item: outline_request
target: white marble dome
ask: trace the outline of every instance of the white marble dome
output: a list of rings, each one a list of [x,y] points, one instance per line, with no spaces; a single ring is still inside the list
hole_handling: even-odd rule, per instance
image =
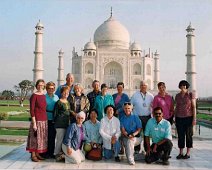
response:
[[[89,42],[85,44],[84,49],[85,50],[96,50],[96,46],[93,42]]]
[[[130,36],[128,31],[120,22],[116,20],[112,17],[111,17],[107,20],[97,28],[94,34],[94,40],[95,44],[98,43],[98,47],[100,45],[105,46],[110,45],[108,46],[113,46],[128,47],[129,49]]]
[[[141,51],[141,47],[140,44],[139,44],[135,42],[131,44],[130,50],[137,51]]]

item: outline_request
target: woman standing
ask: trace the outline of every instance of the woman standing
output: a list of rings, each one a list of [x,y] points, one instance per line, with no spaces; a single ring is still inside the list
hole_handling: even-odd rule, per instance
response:
[[[114,100],[116,111],[115,116],[118,116],[119,118],[119,120],[125,115],[123,107],[123,105],[125,102],[129,102],[130,100],[127,94],[123,93],[124,85],[124,83],[122,82],[118,82],[117,87],[117,93],[116,93],[112,95]]]
[[[157,107],[161,107],[163,111],[163,118],[169,121],[171,125],[173,124],[174,108],[174,102],[172,96],[169,95],[166,91],[166,86],[164,82],[159,82],[157,86],[159,91],[158,95],[155,96],[153,102],[153,107],[152,107],[153,109]]]
[[[189,159],[190,157],[190,150],[193,146],[193,138],[192,140],[193,132],[193,125],[197,124],[196,123],[196,100],[194,94],[188,91],[189,86],[190,86],[188,82],[184,80],[180,81],[178,88],[179,87],[181,91],[176,95],[175,99],[176,103],[175,114],[176,126],[178,135],[178,139],[179,155],[175,158],[180,159]],[[185,155],[183,155],[183,150],[185,146],[185,139],[186,141],[186,143],[187,151]]]
[[[75,84],[74,87],[74,94],[70,94],[68,98],[68,100],[70,104],[70,113],[71,113],[70,117],[70,121],[71,123],[75,123],[76,122],[76,118],[77,112],[78,114],[81,110],[82,111],[87,115],[88,112],[90,107],[90,104],[88,98],[83,93],[83,87],[79,84]],[[87,117],[86,115],[86,119]]]
[[[85,114],[82,110],[81,112],[77,113],[76,118],[76,123],[73,123],[68,127],[64,140],[63,139],[62,149],[65,154],[65,163],[69,163],[78,164],[84,161],[85,159],[85,157],[81,150],[82,145],[85,138],[85,133],[84,126],[81,124],[84,122],[86,114],[85,116]]]
[[[101,86],[101,94],[96,97],[94,104],[94,108],[98,111],[98,115],[97,120],[100,121],[101,121],[102,118],[106,115],[105,110],[106,106],[111,105],[115,106],[114,105],[114,103],[112,95],[111,95],[107,93],[108,91],[108,87],[104,82]]]
[[[54,95],[55,87],[55,83],[53,82],[48,82],[46,85],[46,90],[47,92],[45,96],[46,96],[46,100],[47,104],[46,109],[48,120],[48,150],[46,154],[45,155],[46,158],[54,158],[55,139],[56,132],[53,121],[53,117],[55,105],[56,103],[59,99],[57,95],[55,93]]]
[[[26,150],[30,152],[31,152],[31,160],[35,162],[39,162],[39,161],[44,159],[39,154],[39,153],[43,153],[47,151],[47,135],[48,137],[47,124],[46,105],[46,99],[44,93],[43,94],[45,87],[45,83],[43,79],[38,79],[35,86],[37,90],[35,93],[33,93],[30,99],[30,106],[31,122],[28,137],[27,141],[27,145]]]
[[[61,147],[62,147],[62,143],[66,130],[69,125],[70,117],[70,105],[67,99],[69,95],[69,87],[67,86],[63,86],[61,89],[61,96],[60,100],[58,100],[55,106],[54,115],[54,120],[56,131],[56,143],[54,152],[55,154],[56,161],[60,161],[63,159],[63,155]]]

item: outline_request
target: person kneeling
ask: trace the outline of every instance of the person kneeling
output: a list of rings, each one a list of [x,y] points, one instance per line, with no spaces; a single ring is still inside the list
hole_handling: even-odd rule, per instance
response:
[[[125,102],[123,108],[124,106],[124,110],[125,114],[122,118],[121,121],[121,130],[123,137],[124,146],[126,151],[126,156],[130,165],[134,165],[135,164],[134,157],[134,146],[137,146],[141,144],[142,139],[140,135],[140,134],[142,127],[141,121],[138,116],[132,113],[132,104],[129,102]]]
[[[168,160],[170,156],[169,156],[172,149],[173,143],[172,145],[171,125],[167,120],[163,119],[163,113],[162,108],[158,107],[156,107],[155,109],[154,107],[153,113],[154,117],[149,120],[148,119],[147,125],[145,131],[145,138],[147,145],[147,150],[145,160],[147,163],[151,163],[159,160],[160,158],[163,162],[163,165],[169,165],[169,161]],[[150,138],[151,136],[152,140],[153,143],[150,148]]]
[[[101,119],[100,128],[99,132],[103,139],[104,157],[105,159],[109,159],[112,158],[114,152],[115,160],[116,162],[120,162],[119,156],[118,155],[120,151],[120,147],[119,138],[121,134],[120,127],[120,123],[119,119],[114,116],[115,111],[115,107],[112,105],[107,105],[105,109],[105,113],[108,114]]]
[[[84,161],[85,159],[85,157],[81,150],[83,140],[85,137],[85,133],[84,126],[81,124],[84,122],[85,118],[85,113],[82,111],[76,115],[76,123],[73,123],[68,127],[64,140],[63,139],[62,149],[65,154],[65,163],[69,163],[78,164]]]

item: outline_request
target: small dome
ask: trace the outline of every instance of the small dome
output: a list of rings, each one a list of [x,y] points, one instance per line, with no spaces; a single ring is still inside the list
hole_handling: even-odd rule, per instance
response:
[[[44,28],[43,24],[40,22],[40,19],[39,21],[36,26],[36,27],[40,27]]]
[[[85,50],[96,50],[96,46],[93,42],[89,42],[85,44],[84,49]]]
[[[130,50],[137,51],[142,51],[141,48],[140,44],[139,44],[135,42],[131,44],[133,45],[130,46]]]
[[[59,54],[64,54],[63,50],[61,49],[60,48]]]
[[[193,31],[196,30],[192,27],[191,23],[190,23],[186,30],[187,31]]]

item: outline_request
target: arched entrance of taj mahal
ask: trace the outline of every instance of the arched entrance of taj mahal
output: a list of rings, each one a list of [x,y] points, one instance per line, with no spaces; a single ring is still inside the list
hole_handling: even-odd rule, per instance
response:
[[[103,78],[103,82],[104,82],[109,86],[107,87],[111,88],[115,89],[118,82],[123,82],[123,70],[122,65],[117,62],[113,61],[108,63],[107,63],[104,68]]]

